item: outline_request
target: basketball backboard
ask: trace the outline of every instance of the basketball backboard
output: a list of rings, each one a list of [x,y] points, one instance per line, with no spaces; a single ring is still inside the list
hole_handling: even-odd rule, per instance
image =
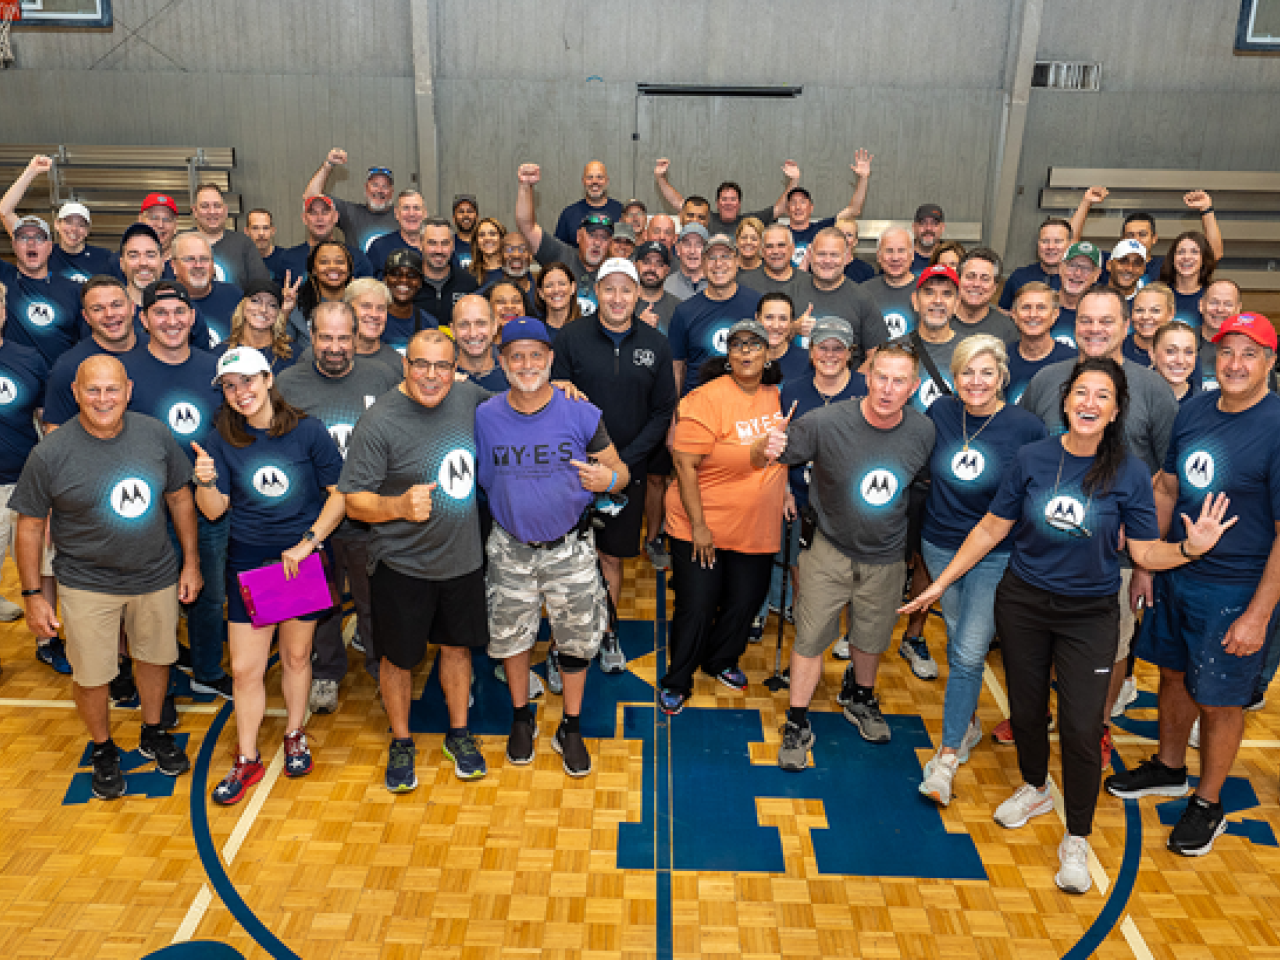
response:
[[[21,18],[14,26],[16,30],[26,27],[85,28],[102,28],[112,26],[112,0],[21,0]]]

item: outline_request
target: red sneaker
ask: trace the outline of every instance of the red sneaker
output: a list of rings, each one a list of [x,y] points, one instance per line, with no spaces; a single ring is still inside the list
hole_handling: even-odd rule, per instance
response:
[[[217,804],[229,806],[238,803],[245,795],[249,787],[257,783],[264,777],[265,769],[259,758],[251,759],[239,755],[232,770],[217,786],[212,793],[212,798]]]
[[[1104,726],[1104,730],[1101,740],[1101,747],[1102,769],[1105,770],[1111,766],[1112,756],[1114,745],[1109,727]]]
[[[996,725],[992,732],[992,738],[995,743],[1005,745],[1012,745],[1014,742],[1010,719],[1005,719]]]

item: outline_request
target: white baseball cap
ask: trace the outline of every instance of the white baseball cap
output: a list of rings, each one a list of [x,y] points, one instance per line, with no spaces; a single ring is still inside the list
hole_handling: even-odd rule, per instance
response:
[[[89,209],[84,205],[78,202],[67,202],[60,207],[56,218],[58,220],[62,220],[70,216],[77,215],[83,217],[87,223],[93,223]]]
[[[228,374],[254,375],[261,373],[269,373],[271,369],[270,365],[261,352],[251,347],[239,346],[227,350],[219,359],[213,384],[218,385],[222,376]]]
[[[635,284],[639,285],[638,274],[632,261],[622,258],[610,258],[604,262],[598,270],[596,283],[600,282],[610,275],[621,273],[629,277]]]
[[[1111,258],[1115,259],[1137,253],[1144,261],[1148,259],[1146,248],[1137,240],[1128,238],[1120,241],[1116,244],[1111,253]]]

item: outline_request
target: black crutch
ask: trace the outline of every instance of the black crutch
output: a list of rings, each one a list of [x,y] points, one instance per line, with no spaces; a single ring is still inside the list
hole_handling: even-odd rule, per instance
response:
[[[772,692],[789,687],[791,678],[781,672],[781,659],[786,618],[785,613],[790,570],[792,521],[788,520],[784,523],[783,565],[776,651],[775,656],[775,670],[773,675],[764,681],[764,686]]]

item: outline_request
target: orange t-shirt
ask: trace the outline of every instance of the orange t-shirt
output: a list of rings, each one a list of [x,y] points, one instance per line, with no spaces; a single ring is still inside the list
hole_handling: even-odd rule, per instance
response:
[[[762,385],[749,397],[728,373],[694,390],[680,402],[672,443],[673,451],[704,456],[697,473],[704,518],[717,548],[752,554],[777,553],[781,544],[781,522],[786,486],[786,468],[776,465],[757,470],[750,464],[750,446],[782,420],[778,387]],[[692,540],[692,528],[676,483],[670,484],[666,499],[666,526],[669,534],[683,540]]]

